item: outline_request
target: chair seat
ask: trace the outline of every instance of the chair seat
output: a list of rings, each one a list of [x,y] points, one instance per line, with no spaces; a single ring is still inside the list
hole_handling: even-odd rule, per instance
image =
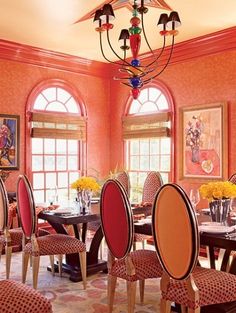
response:
[[[38,313],[52,313],[52,308],[49,300],[44,297],[37,291],[21,283],[14,281],[8,280],[0,281],[0,312],[9,313],[27,313],[31,312]]]
[[[21,228],[12,228],[14,229],[10,229],[9,231],[11,239],[11,246],[17,246],[21,247],[22,243],[23,236],[23,232]],[[43,236],[51,234],[47,230],[39,228],[38,233],[39,236]],[[4,234],[3,236],[2,234],[0,237],[0,243],[4,248],[6,244],[6,243]]]
[[[37,254],[41,256],[44,255],[49,255],[66,254],[77,253],[86,251],[86,245],[81,241],[73,237],[67,235],[59,234],[51,234],[53,235],[48,235],[36,238],[39,246],[39,254]],[[30,242],[26,244],[24,248],[24,252],[31,254],[33,254],[32,247],[32,243]]]
[[[158,260],[158,259],[157,255],[155,251],[147,250],[137,250],[130,253],[131,259],[134,265],[136,270],[136,274],[134,275],[127,275],[126,270],[125,260],[123,259],[118,259],[114,261],[116,262],[112,265],[112,269],[109,272],[110,275],[125,279],[125,280],[130,281],[144,280],[148,278],[154,278],[161,277],[162,273],[162,268]]]
[[[134,236],[134,242],[141,242],[147,240],[148,240],[152,237],[149,235],[142,234],[138,233],[135,233]]]
[[[192,301],[188,298],[186,283],[184,280],[180,281],[175,280],[171,280],[170,285],[166,293],[164,291],[162,294],[163,298],[170,301],[175,302],[193,309],[211,304],[215,304],[234,301],[236,293],[236,277],[235,275],[211,269],[207,269],[199,267],[196,267],[192,274],[196,285],[199,290],[199,303]]]

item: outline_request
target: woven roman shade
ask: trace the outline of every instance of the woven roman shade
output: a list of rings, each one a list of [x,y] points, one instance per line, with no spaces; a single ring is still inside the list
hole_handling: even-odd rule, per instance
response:
[[[66,115],[55,113],[44,113],[32,112],[30,120],[32,124],[31,131],[31,137],[38,138],[46,138],[67,139],[86,140],[86,117],[66,113]]]
[[[170,122],[170,112],[164,112],[162,113],[142,115],[130,115],[123,117],[123,139],[129,139],[161,137],[170,137],[170,130],[169,126]]]

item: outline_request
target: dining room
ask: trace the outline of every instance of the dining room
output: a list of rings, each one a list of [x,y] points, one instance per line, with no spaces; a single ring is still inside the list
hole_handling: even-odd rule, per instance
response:
[[[127,295],[134,295],[133,280],[118,276],[116,291],[108,291],[115,294],[113,309],[107,293],[108,284],[114,283],[109,273],[113,268],[109,262],[115,255],[110,234],[117,226],[114,220],[126,220],[128,239],[124,237],[127,232],[119,230],[122,236],[115,235],[117,249],[125,252],[123,258],[130,254],[135,258],[139,250],[151,250],[159,260],[164,257],[157,252],[162,234],[167,241],[169,232],[158,234],[155,240],[154,226],[162,227],[154,220],[155,212],[159,217],[159,203],[171,189],[178,207],[170,195],[167,207],[176,207],[166,211],[166,229],[174,211],[177,216],[183,208],[183,218],[176,218],[180,229],[191,226],[192,232],[181,235],[181,239],[190,236],[196,245],[188,248],[199,252],[201,265],[225,273],[236,273],[236,240],[234,236],[236,220],[236,193],[234,189],[236,182],[235,124],[236,114],[236,50],[235,1],[207,3],[203,1],[168,1],[132,0],[94,1],[56,0],[31,2],[10,0],[1,2],[0,37],[0,170],[2,198],[1,209],[3,250],[0,264],[1,272],[0,287],[7,277],[19,284],[19,290],[23,281],[30,291],[35,290],[41,301],[48,300],[44,307],[51,307],[48,312],[89,312],[94,313],[111,312],[169,312],[162,299],[161,275],[152,279],[147,278],[140,289],[144,291],[144,299],[140,299],[137,292],[135,306]],[[204,301],[200,312],[236,312],[233,305],[219,306],[208,311]],[[119,209],[106,225],[106,197]],[[196,260],[191,252],[188,256],[189,268],[195,266]],[[173,281],[175,275],[167,269],[165,261],[160,265]],[[48,235],[54,243],[49,250]],[[110,182],[115,195],[109,195]],[[183,313],[187,312],[186,302],[181,308]],[[180,308],[172,306],[172,310],[180,312]],[[133,223],[131,228],[129,217],[131,213]],[[236,299],[224,299],[231,304]],[[197,222],[198,236],[194,237]],[[193,313],[200,308],[191,307]],[[126,282],[130,287],[126,293]]]

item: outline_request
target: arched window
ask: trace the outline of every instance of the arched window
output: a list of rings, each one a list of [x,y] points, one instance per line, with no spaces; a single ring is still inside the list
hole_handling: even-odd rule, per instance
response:
[[[86,123],[85,119],[82,115],[82,109],[75,94],[73,96],[73,90],[63,83],[55,81],[51,81],[50,85],[47,81],[46,88],[44,84],[37,87],[32,93],[29,101],[31,109],[30,114],[31,153],[31,178],[36,202],[53,202],[58,201],[58,197],[62,200],[71,198],[72,192],[70,185],[80,174],[83,169],[82,158],[83,160],[83,143],[86,137]]]
[[[127,114],[123,119],[123,137],[125,141],[125,165],[126,169],[129,173],[131,182],[131,197],[132,201],[141,201],[142,189],[144,181],[148,171],[159,171],[165,183],[171,180],[171,166],[172,162],[171,158],[172,152],[171,137],[170,137],[172,109],[171,102],[167,95],[165,88],[161,87],[149,87],[142,90],[137,100],[132,100],[130,103]]]

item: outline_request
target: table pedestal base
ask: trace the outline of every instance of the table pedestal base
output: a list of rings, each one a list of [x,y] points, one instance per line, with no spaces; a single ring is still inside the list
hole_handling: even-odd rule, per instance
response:
[[[68,274],[69,274],[69,279],[73,282],[77,282],[82,281],[82,277],[81,272],[79,267],[70,266],[70,265],[63,263],[62,266],[62,271]],[[87,276],[94,274],[101,271],[106,272],[107,272],[107,262],[102,260],[97,260],[99,261],[95,264],[88,264],[87,267]],[[59,272],[57,263],[55,263],[54,266],[54,270],[57,274]],[[48,266],[46,270],[51,271],[51,266]]]

